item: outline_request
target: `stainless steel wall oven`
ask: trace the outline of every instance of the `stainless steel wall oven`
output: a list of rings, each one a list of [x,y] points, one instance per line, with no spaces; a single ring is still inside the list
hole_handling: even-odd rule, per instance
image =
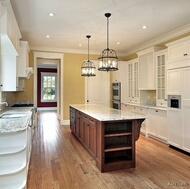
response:
[[[121,100],[121,83],[119,82],[115,83],[113,83],[112,86],[113,100]]]
[[[116,83],[112,83],[112,96],[113,94],[112,103],[112,107],[115,109],[121,109],[121,83],[119,82],[114,82]]]

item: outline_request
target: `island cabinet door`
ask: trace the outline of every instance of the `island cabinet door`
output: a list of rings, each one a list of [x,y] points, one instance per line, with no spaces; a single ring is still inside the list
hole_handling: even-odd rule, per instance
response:
[[[83,124],[84,134],[84,139],[83,137],[84,141],[83,139],[84,144],[88,150],[89,148],[89,134],[90,130],[89,117],[87,115],[83,114],[83,122],[82,120]]]
[[[75,135],[75,109],[71,107],[70,108],[70,128],[73,134],[74,133]]]
[[[103,149],[104,142],[104,136],[103,132],[104,128],[104,123],[99,121],[97,121],[96,126],[96,165],[99,169],[101,172],[103,163],[102,160],[103,162],[104,148]]]
[[[79,114],[79,121],[78,119],[79,123],[79,139],[83,144],[84,140],[84,125],[83,121],[84,123],[83,119],[83,115],[80,111]]]
[[[96,157],[96,125],[97,121],[94,119],[90,117],[89,120],[89,149],[92,154]]]
[[[76,118],[76,123],[75,134],[79,139],[80,136],[80,127],[82,118],[81,114],[82,113],[76,110],[76,116],[75,120]]]

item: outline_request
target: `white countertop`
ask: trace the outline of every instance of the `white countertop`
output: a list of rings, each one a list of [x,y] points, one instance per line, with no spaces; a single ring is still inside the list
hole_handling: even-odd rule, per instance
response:
[[[125,111],[115,109],[103,106],[92,104],[72,104],[70,106],[88,115],[100,121],[105,121],[122,120],[126,120],[141,119],[145,119],[146,117],[140,114],[132,113]]]
[[[145,108],[152,109],[160,110],[164,110],[167,111],[167,107],[161,107],[153,105],[149,105],[134,103],[127,102],[123,103],[120,104],[129,105]]]
[[[8,110],[4,110],[1,114],[1,115],[3,114],[20,113],[26,113],[26,116],[18,118],[0,118],[0,134],[4,134],[12,132],[16,132],[21,131],[27,129],[29,121],[30,121],[32,113],[31,110],[33,108],[29,107],[26,107],[22,108],[12,108]]]

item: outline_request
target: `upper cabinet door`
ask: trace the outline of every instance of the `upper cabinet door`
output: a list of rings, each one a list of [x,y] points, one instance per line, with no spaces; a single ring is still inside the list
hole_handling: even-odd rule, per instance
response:
[[[188,36],[170,43],[166,44],[166,45],[168,48],[168,69],[180,68],[190,66],[190,60],[189,62],[190,56],[190,36]]]
[[[166,70],[167,64],[166,66],[167,58],[167,50],[161,50],[156,53],[156,85],[156,102],[157,106],[162,106],[166,107],[167,105],[167,101],[166,90],[167,92],[166,83],[167,79],[166,74]]]
[[[8,3],[2,3],[4,11],[4,14],[2,15],[1,28],[1,34],[8,36],[11,42],[16,50],[17,51],[18,51],[19,43],[19,41],[21,38],[22,37],[18,26],[17,21],[16,19],[11,5],[10,2]]]
[[[167,94],[170,95],[181,95],[182,91],[181,80],[182,80],[181,76],[182,78],[181,74],[182,76],[181,71],[182,73],[181,69],[175,69],[171,70],[168,70],[167,73]]]
[[[134,103],[138,103],[139,101],[139,93],[138,86],[139,80],[138,76],[139,78],[138,69],[138,59],[136,59],[128,61],[128,89],[128,101]]]
[[[139,71],[139,90],[156,90],[156,80],[155,59],[155,55],[154,53],[163,48],[157,47],[153,47],[146,50],[142,51],[138,53]]]

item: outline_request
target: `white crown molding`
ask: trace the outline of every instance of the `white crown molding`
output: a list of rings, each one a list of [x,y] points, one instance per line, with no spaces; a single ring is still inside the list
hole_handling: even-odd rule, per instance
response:
[[[53,52],[68,53],[72,53],[83,54],[87,54],[87,51],[85,50],[73,49],[69,49],[54,47],[37,46],[36,46],[30,46],[30,50],[37,51],[46,51]],[[100,52],[96,51],[91,51],[91,55],[92,53],[94,54],[98,54],[99,56]]]
[[[180,28],[168,33],[148,42],[138,46],[139,47],[135,47],[128,50],[127,51],[125,54],[125,56],[133,54],[143,50],[150,47],[163,43],[167,41],[175,38],[185,34],[189,32],[190,32],[190,24],[186,25]]]
[[[30,50],[36,51],[40,51],[53,52],[68,53],[84,54],[87,54],[87,50],[71,49],[60,48],[54,47],[37,46],[36,46],[30,46]],[[92,55],[100,55],[101,51],[96,51],[91,50],[90,53]],[[126,53],[117,53],[118,56],[125,56]]]

